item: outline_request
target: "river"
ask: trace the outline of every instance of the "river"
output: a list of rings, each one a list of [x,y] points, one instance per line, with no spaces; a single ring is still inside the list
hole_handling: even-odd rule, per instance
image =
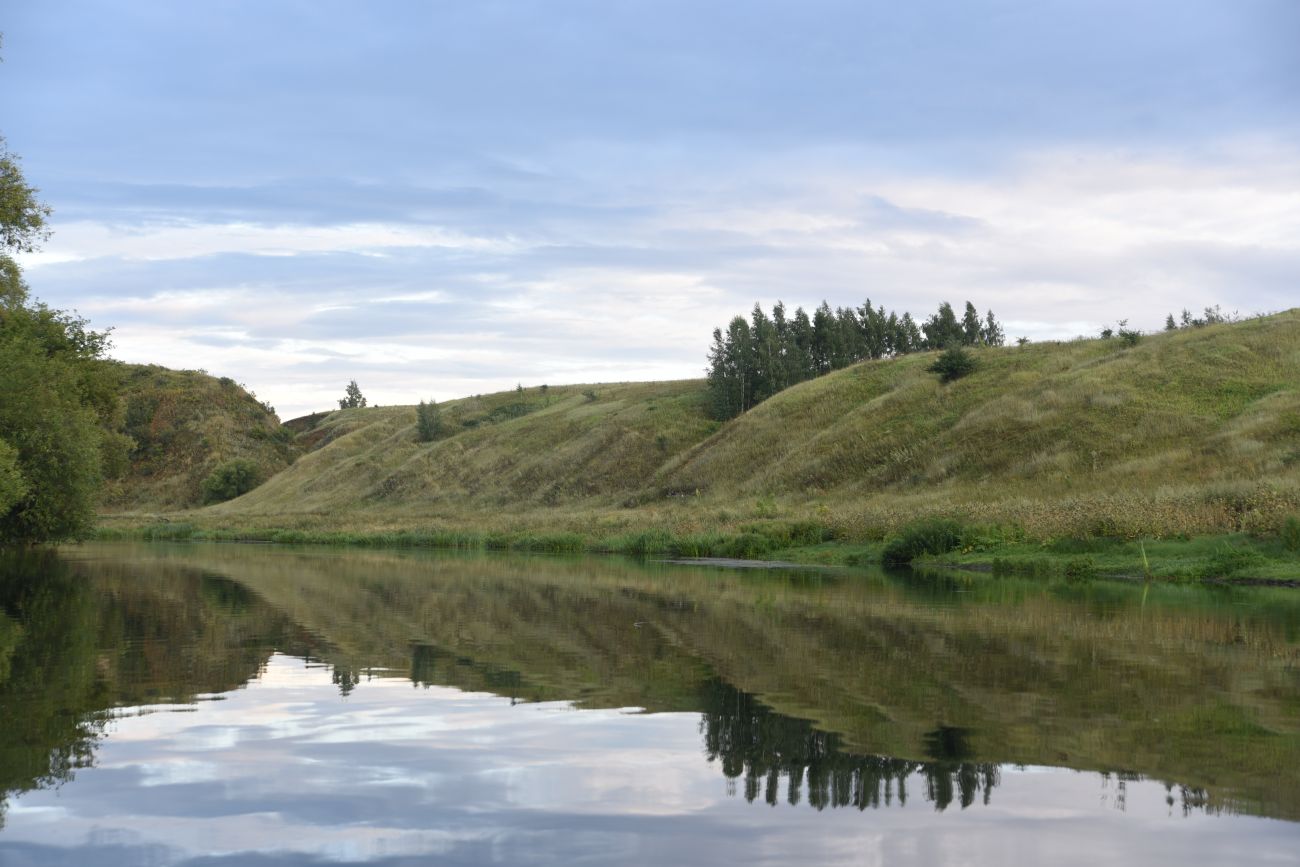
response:
[[[1300,593],[1292,589],[1154,585],[847,571],[725,569],[609,558],[478,555],[257,545],[90,544],[0,557],[0,865],[176,865],[653,864],[1292,864],[1300,851]]]

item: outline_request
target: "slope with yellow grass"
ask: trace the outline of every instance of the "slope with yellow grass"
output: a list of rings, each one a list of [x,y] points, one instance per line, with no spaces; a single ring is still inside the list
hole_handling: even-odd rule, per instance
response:
[[[929,369],[934,353],[863,363],[793,387],[723,425],[708,418],[703,381],[533,388],[442,403],[442,431],[432,443],[417,441],[415,407],[352,409],[323,414],[296,425],[304,456],[244,497],[184,517],[208,527],[283,527],[363,531],[437,527],[500,532],[570,532],[592,537],[651,528],[679,534],[740,531],[754,521],[815,522],[840,540],[878,539],[920,516],[943,515],[974,523],[1014,527],[1031,538],[1102,535],[1128,537],[1237,532],[1275,533],[1300,506],[1300,309],[1238,323],[1149,335],[1137,343],[1099,339],[976,350],[977,371],[945,385]]]

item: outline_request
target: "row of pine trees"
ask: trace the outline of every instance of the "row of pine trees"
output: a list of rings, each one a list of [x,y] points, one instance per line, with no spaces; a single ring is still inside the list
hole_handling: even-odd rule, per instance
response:
[[[748,321],[740,315],[732,319],[726,330],[715,328],[709,353],[708,384],[712,413],[720,420],[732,418],[787,387],[864,360],[899,356],[907,353],[961,346],[1002,346],[1006,334],[991,310],[983,318],[969,301],[961,318],[946,301],[921,324],[908,313],[898,314],[873,305],[869,299],[860,307],[831,308],[825,301],[810,316],[799,306],[791,317],[779,300],[769,316],[756,303]]]

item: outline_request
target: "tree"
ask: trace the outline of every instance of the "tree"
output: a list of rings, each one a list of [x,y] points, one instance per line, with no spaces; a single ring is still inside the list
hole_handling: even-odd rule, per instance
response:
[[[0,136],[0,249],[28,253],[33,252],[48,236],[47,221],[52,209],[37,199],[37,189],[27,184],[22,174],[18,158],[9,152],[5,140]]]
[[[1001,324],[996,321],[993,311],[989,310],[980,336],[981,342],[989,346],[1002,346],[1005,342],[1005,334]]]
[[[345,397],[339,400],[339,405],[340,409],[356,408],[367,406],[367,401],[355,380],[351,380],[345,390]]]
[[[91,330],[83,319],[31,301],[20,270],[10,253],[34,251],[47,236],[46,221],[51,209],[36,199],[36,190],[23,179],[17,159],[6,150],[0,138],[0,372],[0,517],[0,545],[58,540],[80,536],[89,528],[106,467],[123,467],[129,442],[120,432],[121,416],[117,371],[102,359],[109,343],[107,334]]]
[[[962,322],[962,344],[969,346],[978,344],[982,342],[984,328],[976,308],[971,302],[966,301]]]
[[[433,442],[441,432],[441,421],[439,408],[434,400],[430,399],[427,403],[421,399],[417,407],[417,441],[422,442]],[[541,387],[546,390],[546,385]]]
[[[951,305],[947,302],[943,302],[936,313],[931,316],[921,327],[925,337],[926,349],[942,349],[950,345],[963,343],[965,335],[962,326],[959,322]]]

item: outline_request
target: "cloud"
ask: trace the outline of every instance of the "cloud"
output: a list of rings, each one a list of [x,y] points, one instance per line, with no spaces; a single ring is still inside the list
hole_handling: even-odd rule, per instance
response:
[[[99,325],[115,324],[117,351],[124,358],[199,366],[246,381],[289,415],[319,408],[333,384],[364,375],[386,404],[508,388],[521,380],[628,379],[699,375],[711,329],[758,302],[795,305],[876,303],[922,315],[945,299],[993,309],[1031,339],[1070,337],[1125,317],[1141,327],[1156,328],[1168,312],[1215,304],[1249,313],[1286,306],[1300,252],[1300,158],[1286,143],[1252,139],[1216,145],[1214,160],[1169,151],[1059,150],[1033,152],[997,174],[900,173],[851,151],[769,154],[753,165],[737,160],[725,171],[667,177],[644,193],[617,189],[604,209],[538,208],[492,233],[450,222],[302,223],[139,219],[63,224],[44,253],[26,261],[36,293],[57,306],[75,306]],[[567,202],[598,197],[596,187],[570,187]],[[780,184],[750,182],[775,165]]]
[[[1300,8],[1287,0],[1035,4],[1010,0],[911,5],[823,0],[799,6],[761,0],[739,9],[682,2],[393,4],[381,9],[329,0],[311,7],[237,3],[219,12],[76,4],[54,15],[38,5],[20,8],[6,27],[7,135],[56,212],[55,236],[42,254],[24,260],[35,294],[57,307],[77,308],[100,327],[113,326],[120,357],[205,368],[247,382],[289,415],[333,404],[332,393],[354,376],[386,403],[511,388],[519,380],[633,379],[699,375],[712,328],[759,302],[877,304],[921,314],[946,299],[992,309],[1032,338],[1067,337],[1121,318],[1156,328],[1167,312],[1215,303],[1249,312],[1289,306],[1300,235],[1300,64],[1285,34],[1300,32]]]

